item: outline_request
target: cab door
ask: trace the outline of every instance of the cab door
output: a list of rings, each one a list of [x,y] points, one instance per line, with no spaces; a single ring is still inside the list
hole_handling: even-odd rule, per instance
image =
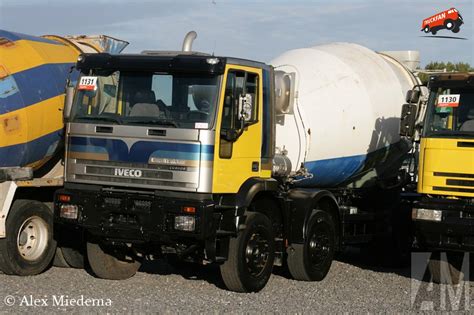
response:
[[[262,176],[261,165],[262,129],[262,69],[250,67],[233,65],[227,65],[225,73],[225,79],[222,87],[217,120],[213,182],[213,193],[236,193],[244,182],[251,177],[258,177]]]

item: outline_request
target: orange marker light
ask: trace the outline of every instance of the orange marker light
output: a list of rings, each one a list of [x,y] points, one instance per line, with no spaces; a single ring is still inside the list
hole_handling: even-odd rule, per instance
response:
[[[64,202],[70,202],[71,198],[69,195],[59,195],[58,198],[59,201]]]
[[[182,208],[183,212],[191,214],[194,214],[196,212],[196,208],[194,207],[186,206]]]

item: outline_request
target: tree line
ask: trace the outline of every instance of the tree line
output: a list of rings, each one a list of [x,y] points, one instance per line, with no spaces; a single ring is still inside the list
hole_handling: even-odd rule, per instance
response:
[[[446,62],[440,62],[434,61],[427,64],[424,69],[419,69],[422,71],[433,72],[431,71],[448,72],[470,72],[474,71],[474,67],[471,67],[469,63],[461,62],[456,63],[450,62],[444,63]],[[428,81],[430,74],[421,72],[419,76],[421,80],[424,84]]]

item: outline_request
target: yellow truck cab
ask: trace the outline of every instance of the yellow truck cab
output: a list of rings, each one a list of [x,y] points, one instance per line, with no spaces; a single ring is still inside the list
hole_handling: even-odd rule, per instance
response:
[[[427,112],[424,122],[421,138],[418,173],[418,191],[421,195],[421,199],[415,206],[412,213],[417,244],[422,248],[432,250],[443,250],[463,252],[474,250],[474,108],[474,73],[457,73],[455,74],[443,74],[431,77],[428,84],[430,91]]]

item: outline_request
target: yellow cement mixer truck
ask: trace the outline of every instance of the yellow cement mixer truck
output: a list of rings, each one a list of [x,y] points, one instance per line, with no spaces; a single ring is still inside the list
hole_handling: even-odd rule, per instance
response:
[[[72,67],[81,53],[113,52],[117,53],[124,49],[129,43],[103,35],[91,36],[66,36],[46,35],[40,37],[0,30],[0,268],[5,274],[32,275],[42,272],[51,263],[56,251],[56,242],[53,237],[51,208],[54,190],[63,185],[63,173],[62,154],[64,87],[68,76],[74,81],[78,76]],[[73,258],[66,249],[57,251],[56,263],[64,265]]]

